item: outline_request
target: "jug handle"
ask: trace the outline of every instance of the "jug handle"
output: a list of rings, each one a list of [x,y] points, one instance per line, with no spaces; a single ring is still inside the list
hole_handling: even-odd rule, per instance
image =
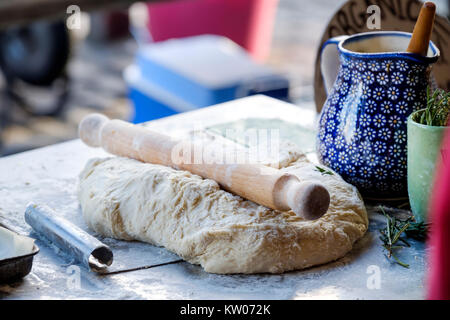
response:
[[[331,38],[325,42],[321,48],[320,54],[321,60],[320,67],[326,93],[328,95],[332,88],[337,77],[340,65],[338,46],[340,42],[348,38],[350,36],[344,35]]]

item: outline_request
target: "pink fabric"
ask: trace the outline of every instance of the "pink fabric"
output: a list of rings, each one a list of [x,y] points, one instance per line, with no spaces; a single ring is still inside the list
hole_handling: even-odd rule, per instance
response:
[[[154,41],[161,41],[173,38],[178,38],[203,34],[212,34],[225,36],[245,48],[257,60],[264,60],[269,54],[273,26],[278,0],[184,0],[177,1],[148,4],[149,18],[149,29]]]
[[[430,212],[432,226],[428,245],[430,249],[430,259],[429,261],[430,271],[428,279],[428,299],[442,300],[446,300],[450,299],[450,130],[447,131],[441,151],[443,160],[438,166],[437,172],[439,173],[436,179],[434,190],[432,194]]]

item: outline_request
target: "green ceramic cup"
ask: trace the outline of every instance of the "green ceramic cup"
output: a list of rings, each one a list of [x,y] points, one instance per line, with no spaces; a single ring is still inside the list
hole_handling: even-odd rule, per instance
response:
[[[407,124],[407,169],[408,191],[411,208],[417,222],[426,221],[428,208],[428,203],[435,173],[436,163],[441,160],[441,145],[446,127],[422,125],[412,120],[414,114],[421,111],[420,109],[409,116]]]

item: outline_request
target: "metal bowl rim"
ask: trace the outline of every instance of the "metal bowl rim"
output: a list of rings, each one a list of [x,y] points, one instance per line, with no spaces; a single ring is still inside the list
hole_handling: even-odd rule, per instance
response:
[[[24,255],[18,256],[13,257],[1,260],[0,261],[0,266],[14,262],[18,260],[20,260],[36,255],[40,251],[39,247],[35,244],[34,243],[32,252]]]

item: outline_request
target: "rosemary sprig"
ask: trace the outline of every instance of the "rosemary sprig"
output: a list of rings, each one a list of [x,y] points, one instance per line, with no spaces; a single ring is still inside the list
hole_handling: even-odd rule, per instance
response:
[[[323,175],[333,175],[333,172],[329,170],[324,169],[318,166],[315,166],[316,170],[317,171],[321,173]]]
[[[450,118],[450,92],[445,92],[444,90],[438,89],[432,93],[429,86],[427,89],[427,98],[426,105],[425,109],[420,111],[415,114],[413,120],[420,124],[431,126],[446,126]]]
[[[410,223],[409,227],[405,230],[406,236],[421,241],[425,241],[427,237],[427,235],[429,228],[429,223],[421,222],[410,222]]]
[[[407,237],[422,241],[426,240],[428,229],[429,231],[429,224],[424,222],[413,222],[414,217],[410,217],[405,220],[396,219],[396,218],[388,215],[380,205],[380,209],[386,219],[386,228],[378,230],[381,234],[380,238],[383,243],[382,246],[387,252],[387,257],[394,259],[396,263],[408,269],[409,265],[399,260],[395,253],[396,250],[406,247],[410,247],[410,245],[403,236],[404,234]],[[404,245],[400,245],[401,242]]]

